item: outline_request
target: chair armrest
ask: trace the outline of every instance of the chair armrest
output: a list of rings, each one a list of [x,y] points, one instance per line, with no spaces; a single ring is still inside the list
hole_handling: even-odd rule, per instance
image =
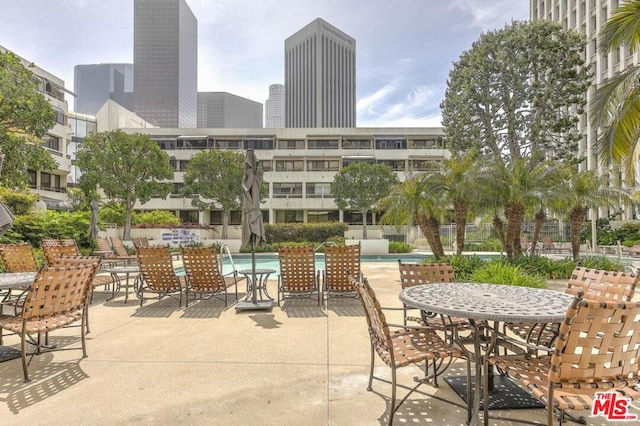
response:
[[[534,351],[540,351],[548,353],[554,350],[552,348],[547,346],[541,345],[536,345],[525,341],[519,338],[515,338],[507,335],[501,332],[495,327],[486,326],[491,329],[494,336],[500,342],[505,342],[518,348],[525,348]],[[511,350],[514,352],[519,352],[516,350]],[[504,344],[501,346],[505,346]]]

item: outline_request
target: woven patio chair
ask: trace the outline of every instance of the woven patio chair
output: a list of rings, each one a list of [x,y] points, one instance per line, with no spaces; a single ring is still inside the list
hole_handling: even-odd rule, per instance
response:
[[[432,327],[416,327],[388,324],[384,312],[374,292],[366,278],[360,279],[350,276],[350,282],[357,292],[362,303],[368,326],[371,344],[370,348],[371,352],[369,380],[367,390],[372,392],[372,383],[374,378],[383,381],[387,381],[374,376],[374,370],[376,353],[385,364],[391,368],[391,381],[392,389],[387,422],[388,426],[392,424],[395,412],[420,385],[427,383],[445,370],[454,359],[462,357],[461,351],[456,347],[445,342]],[[405,396],[396,406],[396,395],[397,381],[396,372],[398,368],[414,365],[421,367],[422,362],[426,372],[426,366],[430,361],[434,364],[434,373],[421,379]],[[435,368],[437,364],[444,367],[439,369]],[[468,359],[466,368],[471,368]]]
[[[584,298],[599,301],[610,301],[614,302],[629,301],[633,298],[640,277],[633,274],[622,272],[592,269],[577,266],[573,271],[571,276],[567,282],[565,293],[575,295],[582,291]],[[525,342],[535,346],[551,348],[558,334],[559,324],[505,323],[505,331],[509,330]]]
[[[43,252],[45,263],[48,267],[54,265],[58,258],[62,256],[77,256],[81,254],[74,240],[50,239],[43,239],[40,246]]]
[[[322,299],[319,288],[319,271],[316,272],[315,263],[315,253],[313,247],[309,246],[279,246],[279,255],[280,273],[278,277],[278,305],[286,299],[302,298],[303,297],[312,298],[317,297],[318,305],[320,305]]]
[[[567,310],[565,322],[561,323],[558,336],[555,342],[552,354],[528,359],[494,356],[486,357],[484,364],[485,374],[490,365],[496,366],[508,376],[516,380],[536,398],[547,406],[547,424],[553,424],[554,413],[558,416],[559,424],[563,424],[565,418],[578,420],[566,410],[589,410],[593,405],[597,392],[623,391],[640,382],[640,303],[628,302],[600,301],[584,299],[580,290],[571,305]],[[484,407],[486,420],[488,404],[485,393]],[[628,398],[633,396],[627,393]]]
[[[142,306],[145,293],[154,293],[161,299],[166,296],[176,298],[175,295],[178,294],[179,307],[181,305],[183,284],[180,279],[175,273],[171,253],[169,247],[141,247],[137,249],[137,256],[140,273],[137,284],[136,292]]]
[[[132,238],[132,242],[135,248],[142,247],[149,247],[149,242],[147,237],[134,237],[136,238]]]
[[[328,299],[331,297],[357,297],[357,293],[351,284],[348,274],[352,274],[358,278],[362,276],[360,255],[361,251],[360,243],[356,245],[340,246],[325,246],[325,269],[323,274],[322,287],[324,299]]]
[[[13,273],[24,272],[36,272],[39,268],[34,254],[33,247],[29,244],[0,244],[0,258],[5,272]],[[0,290],[0,316],[3,312],[2,308],[6,306],[12,308],[15,315],[18,315],[22,307],[28,290],[15,291],[7,290],[4,293]]]
[[[117,237],[111,237],[110,239],[112,248],[115,253],[116,258],[120,259],[126,263],[131,263],[137,261],[137,254],[129,254],[128,250],[124,245],[121,238]]]
[[[77,321],[81,321],[81,338],[83,357],[86,357],[85,328],[86,311],[88,302],[88,287],[97,268],[96,264],[90,263],[81,265],[45,268],[38,272],[27,296],[21,317],[0,320],[0,334],[3,330],[20,335],[21,339],[21,352],[22,364],[25,381],[29,381],[27,366],[27,339],[36,334],[35,344],[36,348],[32,355],[40,353],[43,347],[41,340],[43,334],[47,335],[52,331],[66,327]]]
[[[404,263],[398,259],[401,286],[403,289],[413,286],[434,283],[447,283],[455,281],[455,274],[452,265],[446,262],[421,264],[415,263]],[[421,319],[408,315],[408,307],[403,304],[404,322],[405,326],[408,321],[418,322],[425,326],[431,326],[446,333],[446,339],[449,343],[453,343],[453,335],[452,328],[455,327],[458,331],[469,328],[468,319],[462,318],[438,315],[430,312],[421,312]]]
[[[238,277],[235,271],[223,275],[220,269],[216,250],[212,247],[181,247],[180,250],[186,275],[185,296],[186,299],[185,306],[188,306],[189,298],[189,293],[199,294],[202,299],[202,294],[208,294],[212,297],[220,296],[224,295],[224,303],[227,307],[227,288],[234,285],[236,301],[238,298],[238,283],[245,277]]]

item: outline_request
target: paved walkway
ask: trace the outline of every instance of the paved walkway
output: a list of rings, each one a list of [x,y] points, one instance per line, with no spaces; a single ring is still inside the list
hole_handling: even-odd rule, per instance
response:
[[[205,301],[179,308],[174,300],[148,301],[141,308],[135,298],[125,305],[123,295],[108,303],[106,293],[97,295],[91,310],[91,331],[87,341],[88,358],[82,359],[80,350],[49,353],[34,357],[29,368],[33,381],[24,384],[19,359],[0,363],[0,425],[102,424],[109,425],[121,424],[318,425],[368,425],[385,423],[390,385],[374,381],[374,392],[366,391],[369,366],[369,340],[360,302],[356,300],[331,300],[327,310],[305,301],[287,302],[282,308],[274,307],[272,311],[248,311],[236,313],[232,305],[226,308],[220,301]],[[466,421],[465,409],[422,395],[415,395],[396,413],[395,424],[461,425]],[[399,283],[396,263],[367,263],[362,266],[366,275],[385,306],[399,306]],[[79,347],[78,329],[68,329],[52,333],[52,340],[61,347]],[[493,412],[506,418],[522,417],[544,422],[544,409]],[[427,392],[460,404],[461,400],[444,381],[438,389],[423,387]],[[403,368],[398,382],[409,385],[420,370]],[[389,377],[389,369],[378,361],[377,374]],[[451,374],[463,375],[464,361],[451,369]],[[16,347],[16,336],[5,337],[5,344]],[[509,420],[492,420],[493,426],[514,424]],[[269,283],[272,295],[276,294],[276,280],[272,278]],[[614,425],[603,420],[590,421],[591,425]],[[393,322],[401,322],[401,312],[394,312]]]

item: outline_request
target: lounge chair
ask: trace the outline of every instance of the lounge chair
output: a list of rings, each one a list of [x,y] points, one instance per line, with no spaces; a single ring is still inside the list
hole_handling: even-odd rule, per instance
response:
[[[325,269],[323,275],[322,286],[324,299],[328,299],[331,297],[357,297],[357,293],[351,284],[349,277],[350,274],[358,278],[362,276],[360,255],[361,251],[360,244],[355,245],[341,246],[325,246]]]
[[[236,271],[223,275],[220,270],[218,262],[217,251],[212,247],[182,247],[180,251],[186,275],[185,296],[185,306],[188,307],[189,297],[189,293],[199,294],[202,299],[202,294],[208,294],[212,297],[223,296],[225,306],[227,306],[227,288],[234,285],[236,301],[238,297],[237,285],[245,278],[238,277]]]
[[[0,258],[5,272],[13,273],[24,272],[37,272],[39,269],[34,253],[33,248],[30,244],[0,244]],[[17,316],[22,308],[28,290],[24,290],[14,293],[10,289],[5,292],[0,292],[0,316],[3,313],[2,308],[6,306],[11,307]]]
[[[317,297],[318,305],[320,305],[322,298],[319,288],[319,271],[316,271],[315,264],[315,253],[313,247],[309,246],[279,246],[279,253],[280,274],[278,277],[278,305],[286,299],[300,298],[304,297],[311,298]]]
[[[183,285],[180,279],[175,273],[171,253],[169,247],[139,247],[137,251],[138,264],[140,268],[140,273],[137,288],[137,294],[140,299],[140,305],[142,306],[146,293],[154,293],[161,299],[166,296],[176,298],[176,294],[178,295],[179,306],[181,306]]]

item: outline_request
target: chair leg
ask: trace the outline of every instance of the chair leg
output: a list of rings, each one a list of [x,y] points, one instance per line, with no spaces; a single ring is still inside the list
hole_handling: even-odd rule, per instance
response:
[[[24,379],[25,383],[30,381],[28,374],[27,368],[26,353],[26,334],[27,334],[24,330],[21,334],[21,347],[22,363],[23,369]]]
[[[369,381],[367,389],[368,391],[372,391],[372,385],[374,368],[375,358],[375,351],[372,343],[371,348],[371,355],[370,370]]]
[[[85,323],[86,315],[83,315],[81,321],[81,342],[82,346],[83,358],[87,358],[86,347],[86,343],[85,334],[86,336],[85,327]],[[85,308],[85,313],[89,311]],[[88,324],[86,324],[86,325],[88,329]]]
[[[388,425],[391,426],[393,422],[393,418],[395,413],[397,409],[395,401],[396,401],[396,387],[397,389],[396,380],[396,370],[393,366],[392,369],[392,391],[390,403],[390,408],[389,412]]]

